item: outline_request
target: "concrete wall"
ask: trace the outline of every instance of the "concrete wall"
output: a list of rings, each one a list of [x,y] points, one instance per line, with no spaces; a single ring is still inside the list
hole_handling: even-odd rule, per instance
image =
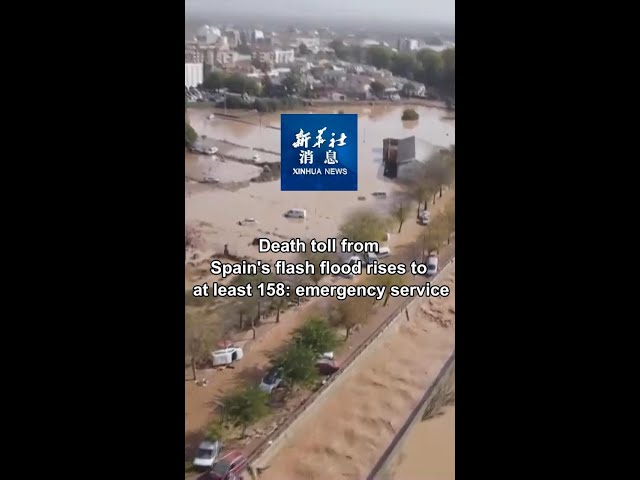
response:
[[[316,392],[307,400],[305,409],[300,412],[295,412],[289,425],[278,428],[272,435],[265,439],[264,447],[260,448],[249,458],[250,464],[253,468],[264,468],[286,443],[291,438],[302,428],[304,428],[306,422],[329,397],[330,393],[338,386],[351,378],[354,373],[358,371],[357,365],[361,364],[362,360],[373,354],[384,342],[385,338],[397,331],[402,322],[406,320],[406,310],[411,318],[416,315],[425,297],[415,297],[403,306],[396,310],[373,336],[369,340],[359,347],[343,366],[339,372],[329,379],[329,382]],[[431,282],[436,283],[441,276],[455,260],[455,258],[448,263]]]
[[[195,87],[203,82],[204,68],[202,63],[185,63],[185,86],[190,87]]]

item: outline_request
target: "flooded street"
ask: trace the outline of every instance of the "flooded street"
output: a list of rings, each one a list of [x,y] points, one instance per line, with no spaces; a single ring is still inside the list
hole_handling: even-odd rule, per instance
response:
[[[429,480],[455,480],[455,406],[445,408],[442,415],[426,421],[418,422],[408,434],[408,437],[400,454],[398,463],[391,477],[394,480],[414,479]]]
[[[343,113],[358,113],[358,192],[280,192],[280,180],[254,184],[232,191],[217,187],[187,184],[186,213],[187,222],[205,222],[212,226],[203,232],[210,248],[220,252],[227,243],[232,253],[255,257],[258,249],[250,245],[251,241],[262,234],[282,238],[325,239],[334,235],[347,213],[357,207],[389,208],[391,199],[382,200],[371,197],[373,192],[384,191],[390,194],[400,187],[382,176],[382,139],[388,137],[403,138],[416,135],[417,142],[416,149],[419,156],[427,157],[436,148],[449,146],[455,143],[455,120],[444,120],[449,113],[440,109],[414,106],[421,118],[416,122],[401,122],[403,106],[341,107]],[[195,109],[188,112],[190,122],[198,133],[212,139],[221,140],[245,147],[280,152],[280,114],[243,115],[242,122],[226,119],[218,115],[212,120],[207,119],[210,111]],[[213,162],[214,176],[224,182],[256,177],[256,166],[227,161],[223,164]],[[292,208],[307,209],[308,218],[303,221],[284,218],[283,213]],[[309,109],[315,113],[337,113],[339,107]],[[244,218],[255,218],[258,223],[254,225],[237,225]],[[191,167],[186,165],[185,169],[193,168],[191,178],[197,179],[198,164]],[[262,160],[275,158],[267,153],[257,152]],[[265,259],[269,259],[269,255],[260,255]],[[230,114],[239,113],[229,109]],[[224,173],[227,168],[233,173]],[[187,164],[195,160],[188,159]]]

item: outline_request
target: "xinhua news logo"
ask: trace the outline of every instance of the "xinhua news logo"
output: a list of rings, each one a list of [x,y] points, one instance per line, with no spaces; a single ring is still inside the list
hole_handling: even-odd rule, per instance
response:
[[[281,191],[358,191],[357,175],[358,158],[357,153],[357,114],[281,114]]]

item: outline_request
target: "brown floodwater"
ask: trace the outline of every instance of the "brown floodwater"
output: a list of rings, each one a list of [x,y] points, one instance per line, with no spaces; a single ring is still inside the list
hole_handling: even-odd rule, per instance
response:
[[[419,422],[408,432],[408,436],[399,455],[398,463],[393,470],[392,480],[455,480],[455,405],[444,409],[442,415],[426,421]]]
[[[392,193],[400,190],[399,185],[382,176],[382,139],[388,137],[404,138],[415,135],[417,154],[425,158],[439,147],[447,147],[455,143],[455,119],[444,119],[448,112],[437,108],[413,106],[420,116],[417,122],[402,122],[401,117],[404,106],[400,104],[396,106],[340,107],[343,113],[358,113],[358,192],[281,192],[279,181],[257,183],[232,191],[213,186],[196,188],[187,183],[186,189],[192,193],[185,201],[187,222],[205,222],[214,226],[209,232],[205,232],[209,248],[221,251],[226,243],[236,254],[255,256],[258,250],[250,245],[253,238],[262,235],[309,239],[325,239],[334,235],[348,212],[359,207],[372,207],[378,209],[388,209],[392,201]],[[198,133],[212,139],[222,140],[251,149],[257,148],[280,152],[280,114],[243,115],[243,122],[226,119],[218,115],[212,120],[207,119],[210,111],[204,109],[188,110],[189,121]],[[244,168],[252,165],[242,165],[242,173],[233,161],[217,165],[216,175],[222,181],[227,178],[222,172],[226,168],[232,170],[231,178],[244,178],[252,172]],[[307,209],[308,218],[304,221],[296,221],[282,217],[291,208]],[[313,113],[338,113],[338,107],[308,109]],[[371,194],[377,190],[389,193],[386,200],[375,199]],[[239,220],[254,218],[258,222],[253,225],[238,225]],[[268,259],[269,255],[264,254],[260,257]]]

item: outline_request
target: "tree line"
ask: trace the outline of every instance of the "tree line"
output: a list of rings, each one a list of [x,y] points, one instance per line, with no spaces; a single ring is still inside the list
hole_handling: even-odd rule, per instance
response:
[[[378,68],[390,70],[393,74],[423,83],[429,87],[434,87],[448,95],[455,96],[455,48],[448,49],[438,52],[427,48],[414,52],[397,53],[389,47],[381,46],[362,47],[357,45],[349,46],[339,40],[334,40],[330,45],[334,50],[337,57],[341,60],[372,65]]]

